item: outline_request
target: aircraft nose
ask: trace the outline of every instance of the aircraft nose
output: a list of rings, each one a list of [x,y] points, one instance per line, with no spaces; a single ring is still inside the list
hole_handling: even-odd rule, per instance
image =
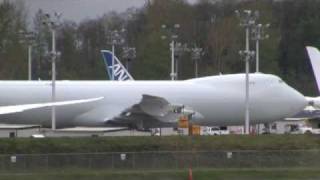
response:
[[[290,113],[294,115],[295,114],[301,111],[307,106],[308,102],[306,98],[306,97],[296,90],[290,87],[290,92],[288,92],[288,104]]]

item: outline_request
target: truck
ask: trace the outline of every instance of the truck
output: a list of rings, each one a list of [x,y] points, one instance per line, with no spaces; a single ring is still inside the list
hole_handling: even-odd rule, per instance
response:
[[[201,135],[226,135],[230,134],[229,129],[228,131],[227,127],[203,127],[201,133]]]
[[[314,129],[311,127],[310,127],[303,125],[298,125],[297,128],[293,129],[290,131],[288,132],[291,134],[320,134],[320,129]]]

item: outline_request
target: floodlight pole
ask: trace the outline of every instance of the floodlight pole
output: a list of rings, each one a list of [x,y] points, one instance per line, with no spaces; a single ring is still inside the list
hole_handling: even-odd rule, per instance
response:
[[[245,63],[245,111],[245,124],[244,128],[245,130],[245,134],[249,134],[250,132],[250,112],[249,89],[249,80],[250,66],[249,61],[253,53],[251,51],[250,53],[249,42],[249,38],[250,28],[254,25],[256,20],[258,17],[258,11],[257,11],[254,13],[253,14],[251,10],[245,10],[241,13],[237,10],[236,9],[236,13],[240,20],[240,26],[241,26],[245,27],[246,35],[246,44],[244,53],[241,54],[245,55],[245,59],[244,57]]]
[[[55,19],[52,19],[49,14],[45,14],[43,17],[43,24],[48,26],[51,31],[52,35],[52,50],[50,56],[51,54],[52,71],[51,69],[52,83],[51,98],[51,102],[54,103],[56,102],[56,61],[58,54],[56,51],[56,32],[57,24],[61,15],[61,14],[55,12],[54,15]],[[51,124],[52,131],[55,131],[56,129],[56,109],[54,105],[51,108],[51,120],[52,126]]]
[[[256,48],[256,72],[259,72],[259,65],[260,61],[259,56],[259,52],[260,40],[263,40],[269,38],[269,35],[265,33],[264,29],[269,27],[271,25],[269,24],[264,24],[266,25],[258,24],[254,26],[253,33],[253,40],[255,40]]]
[[[195,78],[199,77],[198,76],[198,60],[195,60]]]
[[[126,68],[129,73],[129,62],[135,58],[136,58],[136,48],[134,47],[129,47],[127,44],[126,46],[122,48],[123,50],[123,54],[122,56],[125,60],[126,58]]]
[[[254,35],[253,39],[255,40],[256,56],[256,72],[259,72],[259,42],[261,38],[261,29],[262,25],[261,24],[257,24],[254,28]]]
[[[122,35],[121,33],[125,32],[125,29],[121,29],[121,31],[115,30],[109,32],[109,37],[108,37],[109,39],[108,44],[111,44],[112,48],[112,69],[111,67],[112,72],[111,79],[112,81],[115,80],[115,72],[114,74],[115,67],[114,69],[115,61],[115,46],[118,45],[122,45],[120,44],[124,43],[124,38],[123,40]]]
[[[171,75],[171,80],[175,80],[176,79],[175,66],[174,51],[175,53],[174,47],[175,49],[175,42],[173,39],[170,44],[171,46],[171,70],[170,77]]]
[[[256,72],[259,72],[259,41],[257,38],[256,43]]]
[[[114,75],[114,66],[115,62],[114,64],[115,60],[114,62],[115,49],[115,45],[116,44],[112,43],[112,80],[113,82],[115,78]]]
[[[24,30],[20,30],[19,32],[23,37],[23,41],[20,42],[26,42],[28,46],[28,79],[29,81],[32,80],[32,48],[34,41],[34,33],[32,32],[28,32]]]
[[[56,68],[56,51],[55,34],[55,30],[56,29],[52,28],[52,60],[52,102],[53,104],[56,100]],[[52,130],[56,130],[56,110],[55,106],[52,106]]]
[[[175,57],[175,43],[176,45],[175,39],[179,38],[178,37],[178,35],[173,31],[180,28],[180,24],[174,24],[172,28],[168,28],[165,24],[163,24],[161,25],[162,29],[166,30],[167,32],[171,37],[170,50],[171,48],[171,72],[170,74],[171,80],[176,80],[177,78],[176,66]],[[167,36],[162,36],[163,39],[167,38],[165,37]]]
[[[28,46],[28,79],[29,81],[32,80],[32,46],[30,43]]]
[[[246,78],[245,82],[246,86],[245,95],[245,134],[249,134],[250,121],[249,106],[249,77],[250,69],[249,65],[249,60],[246,56],[245,60],[245,64]],[[246,29],[246,51],[249,52],[249,26],[247,26]]]
[[[195,70],[195,76],[197,79],[198,75],[198,61],[200,60],[202,52],[202,48],[194,47],[195,48],[191,48],[192,55],[192,59],[194,60],[195,65],[194,69],[195,67],[194,72]]]

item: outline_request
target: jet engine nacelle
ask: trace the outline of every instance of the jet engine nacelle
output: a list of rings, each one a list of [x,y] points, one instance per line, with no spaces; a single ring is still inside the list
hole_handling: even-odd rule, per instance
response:
[[[312,106],[317,109],[320,109],[320,97],[306,97],[307,101],[308,101],[308,105],[311,106]]]

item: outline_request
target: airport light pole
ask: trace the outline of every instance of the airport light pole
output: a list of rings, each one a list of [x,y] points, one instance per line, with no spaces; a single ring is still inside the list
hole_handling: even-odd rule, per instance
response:
[[[176,44],[175,42],[174,48],[175,46],[174,50],[174,54],[175,70],[175,77],[176,75],[175,79],[178,80],[178,76],[179,72],[178,73],[179,67],[179,57],[181,57],[184,52],[187,52],[191,50],[187,47],[187,44],[183,44],[179,42],[177,42]]]
[[[126,68],[129,73],[129,62],[135,58],[136,58],[136,48],[134,47],[130,47],[126,46],[124,47],[123,48],[123,58],[126,59]]]
[[[56,61],[59,54],[56,50],[56,30],[58,26],[58,23],[60,19],[61,14],[56,13],[55,12],[53,17],[50,16],[50,14],[46,14],[43,16],[42,23],[47,26],[50,30],[52,35],[52,50],[50,53],[51,60],[52,66],[51,74],[52,76],[52,89],[51,100],[53,104],[56,100]],[[52,124],[52,130],[55,131],[56,129],[56,111],[55,106],[52,106],[51,116]]]
[[[246,36],[246,42],[245,51],[239,51],[240,55],[244,56],[245,64],[245,69],[246,73],[245,78],[245,127],[245,134],[249,134],[250,132],[250,111],[249,102],[250,104],[249,97],[249,80],[250,66],[249,62],[254,52],[250,51],[249,42],[249,36],[250,30],[255,24],[255,22],[259,15],[258,11],[255,11],[254,13],[250,10],[244,10],[241,12],[237,10],[235,12],[237,16],[240,20],[240,26],[245,28]]]
[[[115,51],[115,47],[116,45],[120,45],[124,43],[124,40],[122,34],[126,31],[123,27],[120,31],[116,30],[110,31],[109,34],[108,39],[108,43],[112,45],[112,73],[111,80],[113,81],[115,79],[114,74],[114,65],[115,59],[114,61]]]
[[[269,24],[264,24],[266,25],[258,24],[254,26],[253,25],[252,34],[252,41],[253,39],[256,43],[256,72],[259,72],[259,41],[262,40],[269,38],[269,35],[265,33],[265,29],[269,27],[271,25]]]
[[[191,52],[192,54],[191,58],[192,58],[195,64],[195,70],[194,68],[195,72],[195,76],[197,79],[198,75],[198,63],[201,58],[202,53],[203,49],[198,47],[193,47],[195,48],[191,48]]]
[[[245,78],[245,134],[249,134],[250,133],[249,129],[250,125],[250,114],[249,103],[250,105],[249,96],[249,75],[250,71],[249,63],[250,61],[253,57],[255,53],[254,51],[250,51],[244,50],[246,51],[239,51],[240,56],[242,56],[242,57],[245,62],[245,69],[246,73]]]
[[[175,80],[177,77],[177,73],[175,71],[175,41],[178,37],[177,33],[175,32],[180,28],[180,24],[175,24],[174,23],[173,28],[168,28],[167,25],[164,24],[160,26],[162,29],[167,31],[167,34],[169,34],[171,39],[170,47],[171,53],[171,72],[170,74],[171,80]],[[167,37],[168,36],[164,35],[160,37],[163,39],[166,39]]]
[[[115,78],[114,75],[114,64],[115,60],[114,62],[115,48],[115,44],[112,44],[112,80],[113,82]]]
[[[32,80],[32,47],[34,43],[35,37],[35,36],[34,32],[29,32],[22,30],[19,31],[19,32],[23,37],[23,42],[26,42],[28,46],[28,79],[29,81]]]
[[[174,46],[175,42],[173,39],[170,44],[171,48],[170,46],[171,52],[171,70],[170,77],[171,75],[171,80],[175,80],[176,79],[175,66],[174,51],[175,53],[174,49],[175,45]]]
[[[28,80],[31,81],[32,79],[32,44],[29,44],[28,47]]]

